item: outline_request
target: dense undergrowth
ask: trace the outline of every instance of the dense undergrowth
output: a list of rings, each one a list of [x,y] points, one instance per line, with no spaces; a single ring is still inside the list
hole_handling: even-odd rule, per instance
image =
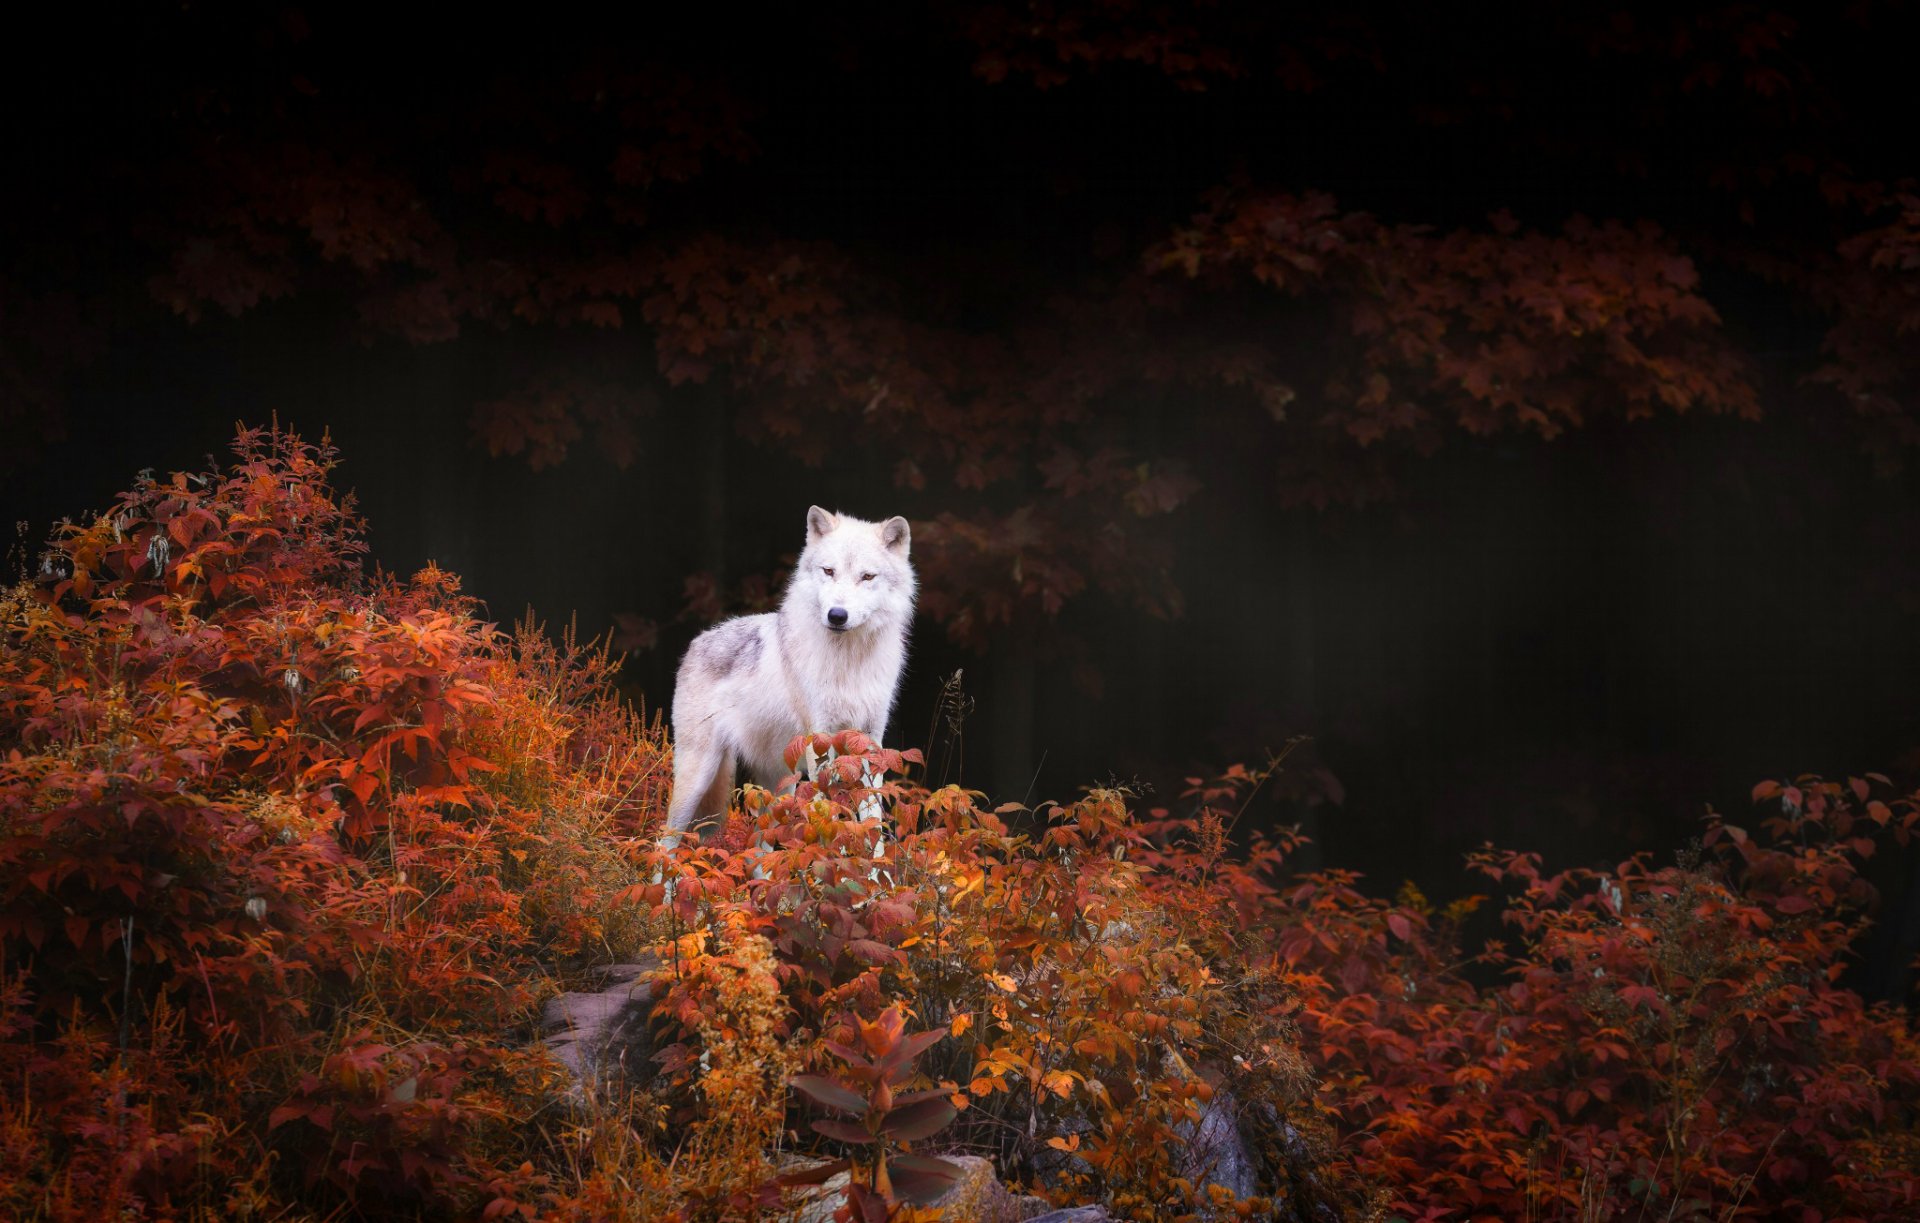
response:
[[[360,525],[327,484],[331,453],[277,432],[249,431],[230,469],[142,482],[101,519],[62,529],[34,575],[0,599],[0,1209],[9,1218],[732,1218],[779,1210],[798,1182],[853,1164],[847,1217],[923,1216],[954,1151],[988,1155],[1006,1180],[1138,1218],[1899,1219],[1920,1215],[1920,1043],[1906,1011],[1865,1002],[1836,982],[1876,900],[1859,868],[1881,845],[1906,845],[1920,808],[1882,778],[1763,784],[1752,833],[1713,819],[1683,861],[1549,874],[1535,855],[1484,851],[1469,863],[1505,914],[1503,937],[1470,951],[1459,932],[1477,897],[1437,910],[1414,892],[1377,899],[1350,872],[1289,873],[1290,840],[1234,827],[1263,771],[1197,781],[1180,812],[1140,811],[1122,790],[1029,811],[915,783],[914,759],[849,734],[811,745],[837,758],[789,795],[749,790],[718,835],[662,858],[651,846],[671,770],[663,733],[613,696],[606,656],[526,627],[501,634],[440,570],[402,580],[363,571]],[[566,1074],[533,1039],[539,1002],[590,968],[658,951],[659,1059],[634,1089],[568,1104]],[[1184,1140],[1224,1109],[1259,1175],[1258,1193],[1237,1200],[1210,1180]],[[864,775],[882,778],[883,820],[859,822]]]

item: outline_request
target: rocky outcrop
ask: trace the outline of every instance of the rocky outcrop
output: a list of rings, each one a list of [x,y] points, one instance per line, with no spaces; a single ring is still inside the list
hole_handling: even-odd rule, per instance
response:
[[[1180,1126],[1177,1132],[1186,1144],[1179,1157],[1181,1174],[1198,1186],[1216,1185],[1231,1191],[1238,1200],[1261,1196],[1260,1165],[1248,1146],[1240,1126],[1241,1105],[1232,1092],[1222,1087],[1216,1087],[1198,1121]]]
[[[1014,1194],[1000,1181],[990,1161],[978,1156],[952,1155],[942,1157],[963,1167],[961,1178],[933,1205],[941,1211],[942,1223],[1023,1223],[1048,1212],[1048,1204],[1041,1198]],[[789,1216],[794,1223],[828,1223],[844,1199],[849,1177],[843,1172],[801,1195],[796,1210]]]
[[[600,971],[603,983],[598,989],[562,993],[547,1002],[543,1012],[542,1033],[546,1048],[573,1074],[566,1098],[577,1105],[585,1102],[589,1094],[621,1089],[627,1082],[649,1076],[652,1048],[648,1023],[653,1000],[651,983],[643,979],[659,965],[656,959],[609,966]]]
[[[945,1156],[965,1170],[960,1180],[937,1202],[943,1212],[943,1223],[1019,1223],[1047,1210],[1049,1204],[1042,1198],[1012,1193],[1000,1180],[991,1162],[979,1156]]]
[[[1304,1137],[1270,1102],[1260,1102],[1250,1111],[1229,1089],[1218,1085],[1198,1121],[1178,1128],[1186,1144],[1180,1155],[1180,1173],[1198,1186],[1216,1185],[1232,1191],[1236,1198],[1266,1197],[1273,1203],[1270,1218],[1308,1223],[1337,1223],[1343,1214],[1321,1182],[1313,1153]]]

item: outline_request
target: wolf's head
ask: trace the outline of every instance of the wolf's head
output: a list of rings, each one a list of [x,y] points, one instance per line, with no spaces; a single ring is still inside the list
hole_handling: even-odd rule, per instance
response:
[[[794,610],[813,618],[819,625],[835,633],[856,633],[864,629],[890,629],[904,624],[912,615],[916,579],[909,561],[910,533],[907,520],[897,516],[878,524],[812,507],[807,514],[807,544],[799,559],[789,597]]]

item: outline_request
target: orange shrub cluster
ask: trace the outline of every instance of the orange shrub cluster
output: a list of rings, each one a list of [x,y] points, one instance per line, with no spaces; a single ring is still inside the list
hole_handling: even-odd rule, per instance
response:
[[[1920,817],[1920,794],[1884,801],[1885,777],[1835,783],[1814,777],[1756,787],[1756,801],[1777,806],[1756,836],[1711,815],[1699,849],[1662,869],[1641,853],[1610,870],[1542,871],[1539,855],[1481,850],[1469,866],[1508,895],[1501,919],[1510,934],[1469,955],[1460,949],[1462,920],[1486,899],[1476,895],[1437,910],[1409,886],[1395,904],[1364,896],[1351,872],[1325,871],[1274,890],[1259,858],[1229,867],[1234,904],[1283,975],[1323,1102],[1342,1135],[1342,1160],[1386,1192],[1394,1215],[1410,1219],[1612,1218],[1894,1220],[1920,1216],[1920,1042],[1909,1010],[1866,1002],[1838,983],[1876,897],[1860,868],[1887,839],[1906,846]]]
[[[1023,816],[1018,834],[968,792],[887,781],[888,827],[855,818],[872,774],[896,775],[911,761],[851,733],[810,745],[840,755],[822,779],[779,797],[753,790],[716,845],[680,852],[677,887],[647,889],[689,929],[720,920],[772,939],[793,1015],[788,1029],[831,1068],[882,1013],[902,1009],[951,1039],[926,1046],[915,1089],[950,1088],[954,1114],[933,1145],[989,1153],[1001,1170],[1063,1201],[1101,1200],[1126,1217],[1605,1218],[1899,1220],[1920,1211],[1920,1038],[1905,1010],[1867,1003],[1838,982],[1876,896],[1859,869],[1884,841],[1906,846],[1920,817],[1920,796],[1891,796],[1886,778],[1763,784],[1756,799],[1780,806],[1755,835],[1713,816],[1696,851],[1661,869],[1641,854],[1612,869],[1544,874],[1537,855],[1483,849],[1469,864],[1505,893],[1505,936],[1465,954],[1459,930],[1484,896],[1437,909],[1410,887],[1393,903],[1364,895],[1351,871],[1286,877],[1289,836],[1234,846],[1235,809],[1266,776],[1240,768],[1193,787],[1193,817],[1136,819],[1112,790]],[[1261,1194],[1237,1201],[1184,1154],[1209,1101],[1223,1090],[1261,1173]],[[687,963],[676,967],[666,1009],[687,1026],[708,1006]],[[843,1124],[815,1122],[858,1161],[866,1151]],[[671,1050],[685,1073],[701,1049],[697,1040]]]
[[[1271,769],[1194,782],[1189,814],[1139,813],[1113,788],[1031,811],[911,780],[915,758],[849,734],[794,742],[828,764],[781,795],[749,788],[716,836],[663,853],[652,847],[669,773],[663,736],[611,696],[605,655],[486,625],[449,575],[430,569],[409,581],[362,573],[359,523],[326,485],[332,454],[277,432],[244,432],[231,470],[144,481],[103,518],[63,529],[35,576],[0,601],[0,1215],[25,1219],[296,1217],[718,1219],[760,1217],[843,1169],[842,1219],[921,1219],[958,1170],[943,1155],[987,1154],[1005,1181],[1136,1219],[1534,1218],[1901,1219],[1920,1213],[1920,1047],[1909,1015],[1841,988],[1841,968],[1873,898],[1859,867],[1882,843],[1908,840],[1920,807],[1881,778],[1761,787],[1770,815],[1754,835],[1715,819],[1682,863],[1546,874],[1535,856],[1484,851],[1470,863],[1502,893],[1506,933],[1470,955],[1459,944],[1478,897],[1438,910],[1409,889],[1392,902],[1366,896],[1352,873],[1288,874],[1289,835],[1235,835],[1239,810]],[[535,1007],[578,970],[657,948],[657,1072],[567,1105],[568,1078],[534,1038]]]
[[[479,619],[451,576],[431,569],[406,582],[361,573],[359,523],[326,485],[332,454],[277,432],[244,431],[232,469],[143,481],[97,521],[63,528],[33,581],[0,597],[0,1029],[1,1215],[15,1218],[224,1217],[298,1201],[322,1215],[339,1208],[474,1213],[495,1201],[532,1200],[542,1139],[529,1121],[545,1104],[556,1072],[525,1040],[531,1011],[551,974],[644,941],[643,914],[611,899],[634,875],[623,850],[668,783],[663,741],[605,694],[606,659],[553,644],[529,628],[507,638]]]
[[[918,1058],[916,1074],[898,1084],[925,1114],[935,1089],[948,1093],[933,1143],[989,1155],[1003,1176],[1032,1183],[1062,1201],[1100,1200],[1132,1218],[1183,1218],[1218,1209],[1240,1217],[1266,1217],[1278,1204],[1258,1195],[1235,1201],[1189,1151],[1189,1141],[1220,1089],[1231,1086],[1231,1120],[1263,1125],[1274,1141],[1261,1158],[1269,1172],[1300,1175],[1288,1217],[1335,1187],[1313,1187],[1316,1138],[1324,1138],[1306,1066],[1296,1053],[1278,968],[1217,903],[1218,895],[1188,896],[1158,877],[1151,843],[1119,791],[1095,789],[1078,802],[1024,813],[1020,833],[958,786],[931,791],[898,778],[914,758],[848,732],[810,744],[831,761],[821,778],[778,796],[754,788],[715,844],[675,851],[675,882],[638,889],[686,929],[733,925],[772,941],[791,1014],[784,1032],[863,1100],[872,1093],[870,1063]],[[689,1030],[711,1006],[696,956],[669,964],[663,1011]],[[668,1069],[693,1080],[704,1045],[694,1040],[667,1049]],[[811,1128],[838,1138],[858,1161],[865,1144],[831,1119]],[[860,803],[877,793],[887,804],[885,819],[858,819]],[[893,1043],[876,1050],[872,1026],[892,1013]],[[940,1039],[901,1036],[899,1014]],[[890,1156],[866,1169],[872,1181],[887,1173]],[[1223,837],[1196,852],[1225,855]],[[796,763],[808,744],[797,739],[788,756]]]

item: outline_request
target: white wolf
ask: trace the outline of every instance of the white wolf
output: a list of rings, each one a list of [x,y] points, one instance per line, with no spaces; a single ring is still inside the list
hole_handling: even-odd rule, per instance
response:
[[[728,619],[697,636],[678,669],[673,704],[674,782],[664,841],[670,847],[693,821],[724,811],[737,764],[743,763],[755,782],[772,789],[788,772],[783,751],[796,734],[857,729],[882,742],[893,709],[905,657],[916,592],[907,520],[897,516],[877,524],[811,507],[807,515],[807,541],[777,612]]]

